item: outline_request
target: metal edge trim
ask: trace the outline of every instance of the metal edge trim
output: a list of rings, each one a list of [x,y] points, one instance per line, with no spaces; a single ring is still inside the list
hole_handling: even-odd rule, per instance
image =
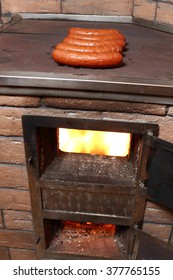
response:
[[[104,22],[113,22],[132,23],[132,16],[122,16],[104,15],[89,15],[71,14],[50,14],[32,13],[19,13],[22,19],[32,19],[59,20],[66,20],[85,21]]]
[[[86,78],[81,76],[70,74],[69,75],[59,74],[59,75],[53,72],[43,72],[15,71],[0,71],[0,78],[6,78],[6,79],[10,78],[15,79],[38,80],[57,81],[75,81],[103,83],[120,84],[126,84],[124,83],[131,84],[143,84],[157,87],[160,86],[168,86],[172,88],[173,88],[173,84],[171,79],[169,84],[168,80],[167,82],[159,83],[158,84],[158,79],[153,80],[153,79],[142,78],[136,79],[138,78],[133,78],[133,81],[130,80],[132,79],[130,76],[125,79],[117,76],[117,80],[113,79],[104,79],[98,80],[100,79],[95,79],[91,76],[87,74],[86,76],[88,76]],[[155,85],[154,81],[157,81]]]
[[[10,27],[22,19],[19,14],[15,14],[12,18],[11,20],[10,20],[6,23],[1,23],[0,26],[0,32],[2,32]]]
[[[157,30],[166,32],[170,33],[173,33],[173,25],[171,25],[159,22],[155,22],[140,18],[133,17],[132,19],[132,23],[135,24],[145,27],[151,28]]]
[[[96,100],[117,101],[130,102],[141,103],[160,104],[169,105],[173,105],[173,98],[169,97],[159,96],[153,96],[137,94],[128,93],[122,94],[121,92],[119,93],[100,92],[100,91],[96,93],[88,91],[76,91],[62,90],[37,88],[15,87],[0,87],[0,95],[22,96],[26,96],[49,97],[65,98],[88,99]]]
[[[89,79],[88,80],[73,78],[67,78],[51,76],[46,78],[38,76],[34,77],[35,76],[26,76],[4,75],[0,74],[0,89],[5,90],[6,86],[9,90],[9,88],[13,87],[13,91],[17,87],[31,89],[45,89],[50,91],[50,89],[57,91],[70,91],[72,92],[77,91],[79,95],[84,95],[78,92],[87,92],[87,96],[89,97],[89,91],[93,96],[96,91],[98,96],[98,91],[100,92],[103,100],[109,94],[113,95],[119,93],[122,95],[126,94],[136,96],[136,97],[140,95],[145,96],[161,97],[167,98],[165,97],[173,98],[172,89],[173,91],[173,85],[171,84],[166,86],[162,84],[156,85],[158,84],[152,84],[145,82],[131,82],[127,80],[125,81],[106,81],[108,80],[101,81]],[[69,92],[68,95],[72,95]]]

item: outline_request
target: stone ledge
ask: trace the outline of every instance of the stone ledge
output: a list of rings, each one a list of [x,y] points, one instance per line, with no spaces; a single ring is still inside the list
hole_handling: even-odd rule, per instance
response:
[[[142,103],[124,102],[117,101],[95,100],[82,99],[58,98],[54,98],[48,97],[42,99],[42,104],[46,105],[45,106],[58,108],[67,109],[91,110],[106,111],[122,112],[133,113],[149,114],[154,115],[166,115],[166,110],[167,110],[165,105],[151,104]]]

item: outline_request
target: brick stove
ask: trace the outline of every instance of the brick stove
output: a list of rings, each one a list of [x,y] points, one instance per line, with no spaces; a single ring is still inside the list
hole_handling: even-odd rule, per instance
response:
[[[173,122],[172,73],[171,60],[173,36],[166,33],[130,24],[118,24],[118,28],[127,36],[128,50],[124,56],[124,67],[108,70],[93,70],[88,74],[88,69],[75,69],[57,66],[50,58],[51,47],[62,38],[70,25],[77,26],[79,22],[61,21],[38,21],[19,20],[2,32],[2,46],[0,55],[4,68],[0,75],[1,132],[0,143],[1,150],[0,221],[0,258],[23,259],[46,258],[103,258],[124,259],[129,258],[146,259],[159,258],[172,259],[173,229],[172,194],[172,186],[171,167],[166,167],[164,173],[159,172],[161,167],[158,163],[166,158],[172,165]],[[128,159],[120,159],[117,164],[116,159],[108,161],[92,156],[92,165],[96,166],[96,170],[92,170],[91,165],[87,165],[91,176],[86,175],[86,166],[77,179],[66,171],[66,175],[57,174],[58,166],[63,158],[57,156],[57,129],[60,127],[125,132],[131,132],[133,141],[132,153]],[[114,237],[103,238],[113,250],[108,255],[99,239],[99,255],[92,251],[76,251],[78,244],[70,247],[53,242],[57,232],[62,232],[62,227],[65,220],[81,222],[81,226],[85,226],[84,232],[91,226],[85,223],[116,225],[116,233]],[[80,163],[88,160],[91,156],[81,154],[77,156],[66,154],[67,167],[71,161]],[[118,165],[122,171],[125,165],[130,167],[125,170],[126,176],[119,177]],[[95,27],[101,26],[112,27],[113,23],[95,23]],[[106,167],[101,169],[103,177],[95,176],[103,163]],[[94,24],[89,22],[82,22],[81,26],[89,26]],[[108,167],[112,175],[109,177],[106,172]],[[12,39],[15,46],[15,51],[10,43]],[[163,64],[162,58],[163,54],[165,66],[158,67]],[[155,175],[161,173],[161,178]],[[158,193],[154,181],[158,178],[156,182]],[[79,199],[83,200],[78,206]],[[169,177],[162,177],[166,173]],[[91,236],[88,242],[93,241]],[[64,228],[70,227],[68,223]],[[24,151],[25,144],[26,156]]]

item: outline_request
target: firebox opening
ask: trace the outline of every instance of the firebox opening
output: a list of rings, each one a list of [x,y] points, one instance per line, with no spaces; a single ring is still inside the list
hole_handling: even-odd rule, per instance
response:
[[[118,185],[120,181],[125,185],[129,182],[134,182],[137,174],[136,173],[138,161],[138,154],[146,132],[150,129],[155,136],[156,132],[156,128],[155,125],[143,123],[135,123],[113,120],[102,120],[70,118],[39,118],[37,122],[42,124],[36,126],[36,138],[37,144],[34,153],[38,159],[38,177],[47,180],[54,180],[55,176],[57,181],[75,181],[95,183],[105,182],[108,184],[116,184],[117,179],[118,177]],[[106,144],[103,140],[103,135],[108,141],[108,145],[113,143],[113,147],[110,147],[110,152],[105,151]],[[120,137],[123,136],[123,139],[120,138],[120,142],[123,146],[124,151],[122,152],[119,146],[117,146],[116,136]],[[64,135],[65,130],[65,134],[68,132],[74,136],[69,141],[65,141],[69,138]],[[65,142],[70,143],[70,150],[66,150],[63,146]],[[86,145],[84,140],[90,141],[95,144],[90,149],[87,141]],[[72,150],[73,146],[80,150]],[[82,150],[79,146],[79,143],[82,144]],[[79,134],[83,137],[79,139]],[[95,143],[95,138],[98,141]]]
[[[142,134],[122,133],[119,134],[125,134],[126,141],[128,138],[128,147],[124,156],[109,156],[97,153],[95,154],[75,152],[64,152],[59,149],[59,134],[60,128],[56,128],[56,130],[52,134],[56,135],[56,140],[55,138],[51,138],[47,140],[47,135],[51,135],[51,132],[48,133],[42,129],[39,129],[39,132],[43,132],[45,133],[40,133],[41,137],[39,143],[39,158],[40,174],[41,180],[54,180],[56,177],[56,181],[67,182],[80,182],[91,185],[91,183],[111,185],[115,186],[118,185],[126,186],[130,186],[134,187],[134,182],[135,182],[137,173],[136,173],[138,161],[136,159],[138,158],[137,154],[139,153],[139,144],[142,140]],[[116,150],[119,151],[120,149]]]
[[[131,133],[114,132],[106,131],[89,130],[77,129],[59,128],[59,134],[58,132],[59,140],[59,149],[64,152],[76,153],[93,154],[103,155],[110,156],[127,157],[130,152],[131,138]]]
[[[120,245],[118,240],[119,238],[117,233],[120,232],[118,227],[113,224],[106,224],[100,223],[98,224],[90,221],[88,222],[81,222],[66,220],[54,220],[44,219],[44,227],[45,233],[46,249],[50,252],[58,252],[62,254],[68,254],[80,256],[85,256],[103,258],[120,259],[124,259],[124,252],[125,248],[122,249],[122,243],[120,247]],[[127,227],[120,227],[125,229]]]

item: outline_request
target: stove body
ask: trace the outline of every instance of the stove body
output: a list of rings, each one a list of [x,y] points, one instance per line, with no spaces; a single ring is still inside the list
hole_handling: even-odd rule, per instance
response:
[[[35,237],[34,241],[39,258],[110,258],[114,259],[143,258],[156,258],[164,255],[166,259],[172,259],[172,227],[171,223],[172,215],[172,144],[167,142],[173,142],[171,129],[173,128],[170,108],[173,102],[172,89],[172,65],[170,59],[172,52],[172,35],[162,32],[129,24],[117,24],[116,28],[120,29],[127,37],[127,49],[124,56],[124,63],[122,67],[114,69],[96,70],[80,69],[56,65],[51,58],[51,51],[55,44],[63,38],[71,25],[76,26],[90,27],[93,23],[62,21],[29,21],[21,20],[2,32],[2,42],[1,55],[4,69],[0,72],[1,94],[15,97],[39,98],[40,102],[32,108],[18,105],[16,109],[23,120],[23,128],[17,129],[16,136],[23,135],[26,155],[26,164],[28,175]],[[132,134],[132,143],[130,155],[127,159],[119,159],[80,154],[58,153],[58,131],[59,127],[106,131],[127,132]],[[75,242],[65,243],[65,235],[58,239],[62,232],[62,224],[65,220],[80,223],[91,223],[108,225],[112,224],[116,225],[117,231],[114,238],[99,238],[98,248],[93,249],[94,237],[84,238],[82,250],[80,246],[81,239]],[[149,201],[165,207],[169,222],[169,236],[165,242],[142,231],[145,220],[146,206]],[[115,24],[110,23],[95,23],[95,27],[113,28]],[[4,206],[1,206],[1,213],[6,219]],[[15,44],[15,49],[10,43],[12,39]],[[163,171],[160,163],[165,162]],[[109,250],[105,251],[104,242]],[[159,67],[164,61],[164,67]],[[12,131],[8,136],[13,137]],[[4,53],[9,53],[5,58]],[[157,136],[167,141],[160,140]],[[20,127],[22,122],[20,118]]]
[[[106,120],[83,118],[72,118],[67,114],[51,117],[45,116],[23,116],[23,124],[27,163],[30,186],[33,214],[38,243],[38,251],[41,257],[70,258],[105,258],[126,259],[135,257],[134,249],[135,235],[142,226],[147,197],[172,209],[172,150],[172,144],[157,139],[158,131],[158,125],[149,123],[128,122],[113,120]],[[121,132],[132,133],[130,155],[124,158],[114,156],[110,157],[89,154],[61,152],[58,146],[59,140],[58,136],[60,128],[102,131]],[[106,236],[100,237],[98,244],[88,237],[86,245],[85,237],[80,237],[79,244],[74,243],[73,238],[68,238],[64,241],[61,225],[62,221],[70,221],[84,223],[89,223],[109,225],[116,225],[117,231],[113,236],[112,243],[105,245]],[[72,239],[72,244],[68,243],[68,239]],[[163,161],[166,168],[162,167]],[[112,244],[116,243],[116,249]],[[165,253],[166,258],[170,255]]]

